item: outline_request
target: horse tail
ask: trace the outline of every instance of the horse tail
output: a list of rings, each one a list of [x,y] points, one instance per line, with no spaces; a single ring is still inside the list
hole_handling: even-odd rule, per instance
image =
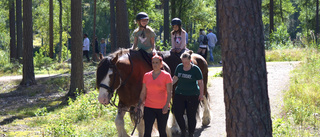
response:
[[[207,99],[208,101],[210,97],[209,96],[208,87],[207,89],[208,77],[208,66],[207,62],[202,56],[199,55],[196,57],[196,61],[197,65],[201,70],[203,75],[204,91],[204,95]]]

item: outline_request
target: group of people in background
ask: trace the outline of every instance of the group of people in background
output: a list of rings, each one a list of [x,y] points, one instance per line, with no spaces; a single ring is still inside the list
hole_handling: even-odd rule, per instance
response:
[[[214,62],[213,54],[213,50],[215,46],[218,41],[216,35],[214,34],[212,29],[209,29],[208,32],[209,32],[207,35],[204,29],[200,29],[200,35],[198,39],[199,44],[199,48],[197,53],[204,57],[206,60],[208,51],[209,49],[210,56],[209,61]]]
[[[100,47],[99,49],[99,44],[97,36],[95,36],[94,44],[95,48],[95,50],[94,55],[96,59],[100,59],[99,58],[100,53],[101,55],[106,56],[106,45],[105,40],[103,37],[100,42]],[[86,56],[88,63],[90,60],[89,55],[90,45],[90,41],[87,34],[84,34],[83,37],[84,37],[83,46],[83,56]]]

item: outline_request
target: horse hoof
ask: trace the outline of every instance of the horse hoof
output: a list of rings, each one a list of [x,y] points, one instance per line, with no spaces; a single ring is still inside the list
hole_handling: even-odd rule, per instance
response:
[[[180,133],[180,132],[179,128],[175,127],[171,127],[171,133],[172,135],[176,135]]]
[[[204,126],[208,126],[210,123],[210,118],[203,118],[202,121],[202,125]]]

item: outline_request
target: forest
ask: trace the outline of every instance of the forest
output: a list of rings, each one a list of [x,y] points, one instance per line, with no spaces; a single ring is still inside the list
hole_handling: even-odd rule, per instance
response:
[[[99,92],[96,86],[96,78],[95,73],[100,60],[93,53],[95,46],[90,46],[89,55],[92,61],[86,62],[82,55],[83,34],[87,34],[92,45],[95,37],[106,40],[107,54],[111,53],[121,48],[130,48],[134,41],[133,32],[138,26],[135,21],[136,15],[140,12],[146,12],[149,16],[149,25],[156,33],[155,42],[157,51],[166,51],[171,49],[170,31],[172,31],[171,20],[176,17],[182,19],[182,27],[188,34],[188,41],[187,48],[196,52],[199,46],[198,40],[200,28],[207,31],[211,28],[219,41],[213,51],[214,62],[208,62],[209,68],[209,79],[222,78],[226,81],[223,86],[226,105],[241,109],[237,104],[246,99],[257,97],[261,98],[261,104],[270,107],[268,97],[262,93],[269,93],[264,87],[268,88],[266,62],[299,62],[298,66],[290,73],[290,82],[283,94],[283,98],[278,115],[271,115],[270,109],[261,109],[261,114],[257,117],[266,119],[261,121],[266,126],[256,131],[248,131],[253,135],[257,135],[263,132],[265,136],[320,136],[320,116],[320,95],[319,74],[320,70],[319,0],[233,0],[227,1],[221,0],[60,0],[0,0],[0,19],[0,101],[5,102],[0,104],[0,136],[118,136],[114,121],[117,111],[116,107],[100,105],[97,99]],[[248,81],[262,84],[243,92],[252,95],[237,102],[227,101],[233,92],[227,87],[243,86],[244,90]],[[230,109],[226,114],[226,136],[240,135],[240,131],[232,128],[230,120],[234,114]],[[231,79],[241,79],[239,70],[250,70],[249,77],[245,77],[242,84],[236,83]],[[126,129],[129,134],[133,128],[129,116],[125,116]],[[245,130],[260,124],[258,123],[244,125]],[[21,76],[21,79],[9,80],[15,76]],[[256,77],[265,82],[256,82]],[[37,78],[45,74],[47,78]],[[253,89],[258,89],[262,92],[254,92]],[[18,129],[20,125],[24,126],[23,130]],[[5,99],[20,100],[13,102]],[[27,103],[31,100],[37,100],[33,103]],[[207,86],[211,86],[210,81]],[[219,64],[220,59],[223,63]]]

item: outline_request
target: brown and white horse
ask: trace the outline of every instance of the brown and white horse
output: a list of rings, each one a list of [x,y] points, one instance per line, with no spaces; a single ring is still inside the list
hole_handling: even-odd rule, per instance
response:
[[[118,108],[118,112],[116,117],[115,122],[118,132],[118,137],[127,137],[128,135],[124,128],[124,120],[123,118],[126,112],[130,112],[131,119],[135,114],[132,110],[137,105],[142,87],[142,83],[143,75],[147,72],[152,70],[152,66],[146,62],[141,53],[142,52],[125,49],[121,49],[111,54],[106,57],[107,58],[102,59],[98,66],[96,74],[96,85],[99,90],[99,95],[98,99],[101,104],[105,105],[109,104],[116,90],[119,97]],[[205,87],[204,89],[205,95],[207,98],[207,90],[208,70],[207,63],[201,56],[196,54],[192,54],[192,62],[199,66],[203,74]],[[160,53],[164,56],[164,67],[173,75],[176,67],[181,61],[179,57],[175,55],[170,55],[170,52],[164,52]],[[203,125],[208,125],[210,122],[210,116],[208,108],[209,107],[206,97],[202,103],[204,108],[202,121]],[[142,120],[137,127],[139,132],[139,136],[142,137],[144,133],[144,125]],[[169,70],[165,63],[169,65],[170,69]]]

